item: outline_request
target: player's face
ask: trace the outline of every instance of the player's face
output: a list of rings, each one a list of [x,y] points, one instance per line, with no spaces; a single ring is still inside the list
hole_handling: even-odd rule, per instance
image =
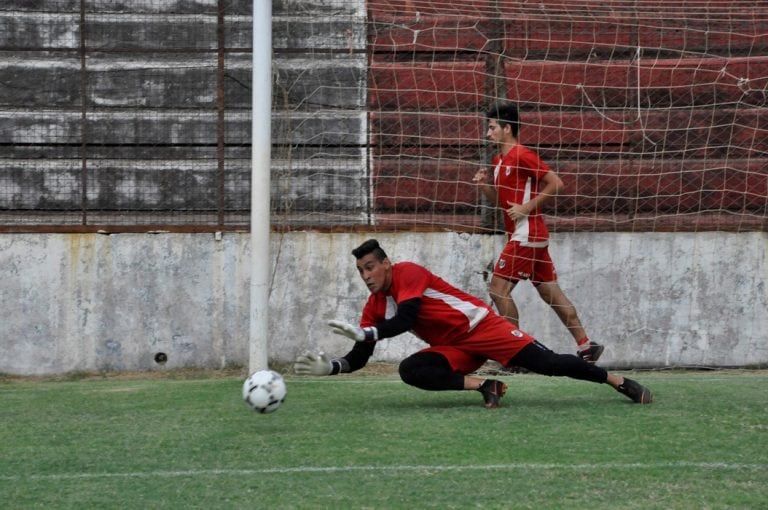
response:
[[[504,141],[505,132],[505,128],[500,125],[496,119],[490,119],[488,123],[487,138],[491,141],[495,143],[500,143]],[[508,126],[504,126],[509,130]]]
[[[391,284],[391,263],[387,257],[383,261],[379,261],[372,252],[357,260],[357,268],[360,275],[371,293],[375,293],[388,290]]]

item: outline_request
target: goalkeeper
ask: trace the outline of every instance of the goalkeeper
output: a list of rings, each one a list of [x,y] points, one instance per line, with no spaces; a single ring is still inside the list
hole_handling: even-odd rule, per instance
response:
[[[533,372],[550,376],[564,376],[599,383],[606,383],[637,403],[646,404],[653,400],[649,390],[633,380],[613,374],[575,355],[555,353],[497,314],[481,300],[452,286],[420,265],[409,262],[392,263],[375,239],[371,239],[353,250],[359,274],[371,293],[363,309],[360,326],[336,320],[328,322],[333,331],[356,341],[351,350],[342,357],[328,359],[325,355],[308,353],[299,357],[294,364],[295,373],[305,375],[331,375],[352,372],[365,366],[374,351],[377,341],[411,331],[430,346],[404,359],[399,366],[400,377],[407,384],[429,391],[456,390],[477,390],[482,394],[486,408],[497,408],[507,386],[501,381],[469,375],[491,358],[504,366],[523,367]]]
[[[549,232],[540,211],[542,205],[550,201],[563,187],[561,178],[541,160],[536,153],[518,142],[519,116],[517,106],[511,103],[497,106],[488,111],[488,139],[496,144],[500,152],[494,158],[494,171],[491,177],[485,169],[479,170],[473,179],[490,203],[504,209],[504,225],[509,239],[495,264],[489,287],[489,293],[500,314],[519,327],[519,312],[510,294],[520,280],[530,279],[541,297],[555,312],[573,337],[577,345],[577,354],[585,360],[593,363],[598,360],[604,349],[602,345],[590,341],[574,306],[558,285],[555,268],[548,251]]]

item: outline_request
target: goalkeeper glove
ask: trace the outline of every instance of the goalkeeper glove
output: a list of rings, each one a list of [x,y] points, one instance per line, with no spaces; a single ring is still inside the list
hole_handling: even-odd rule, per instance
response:
[[[313,375],[320,376],[331,375],[332,369],[332,364],[328,359],[325,354],[321,353],[316,355],[311,353],[305,353],[297,358],[294,364],[294,372],[300,375]]]
[[[363,328],[338,320],[330,320],[328,323],[334,333],[345,336],[357,342],[370,341],[374,341],[378,340],[378,332],[376,327],[369,327]]]

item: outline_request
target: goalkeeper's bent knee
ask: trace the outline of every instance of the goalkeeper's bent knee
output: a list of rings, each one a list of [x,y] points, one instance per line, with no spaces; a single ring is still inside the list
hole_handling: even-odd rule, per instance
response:
[[[432,352],[421,352],[405,358],[399,365],[399,373],[402,380],[407,384],[425,390],[435,391],[450,390],[462,390],[464,386],[464,376],[455,373],[445,357],[440,354]]]

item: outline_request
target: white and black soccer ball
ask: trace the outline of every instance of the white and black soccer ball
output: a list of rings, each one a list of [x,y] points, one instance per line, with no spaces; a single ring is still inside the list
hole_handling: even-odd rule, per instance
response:
[[[273,412],[278,409],[285,399],[287,391],[286,385],[282,376],[278,373],[271,370],[262,370],[253,373],[244,381],[242,391],[244,400],[247,405],[256,412],[264,414]]]

